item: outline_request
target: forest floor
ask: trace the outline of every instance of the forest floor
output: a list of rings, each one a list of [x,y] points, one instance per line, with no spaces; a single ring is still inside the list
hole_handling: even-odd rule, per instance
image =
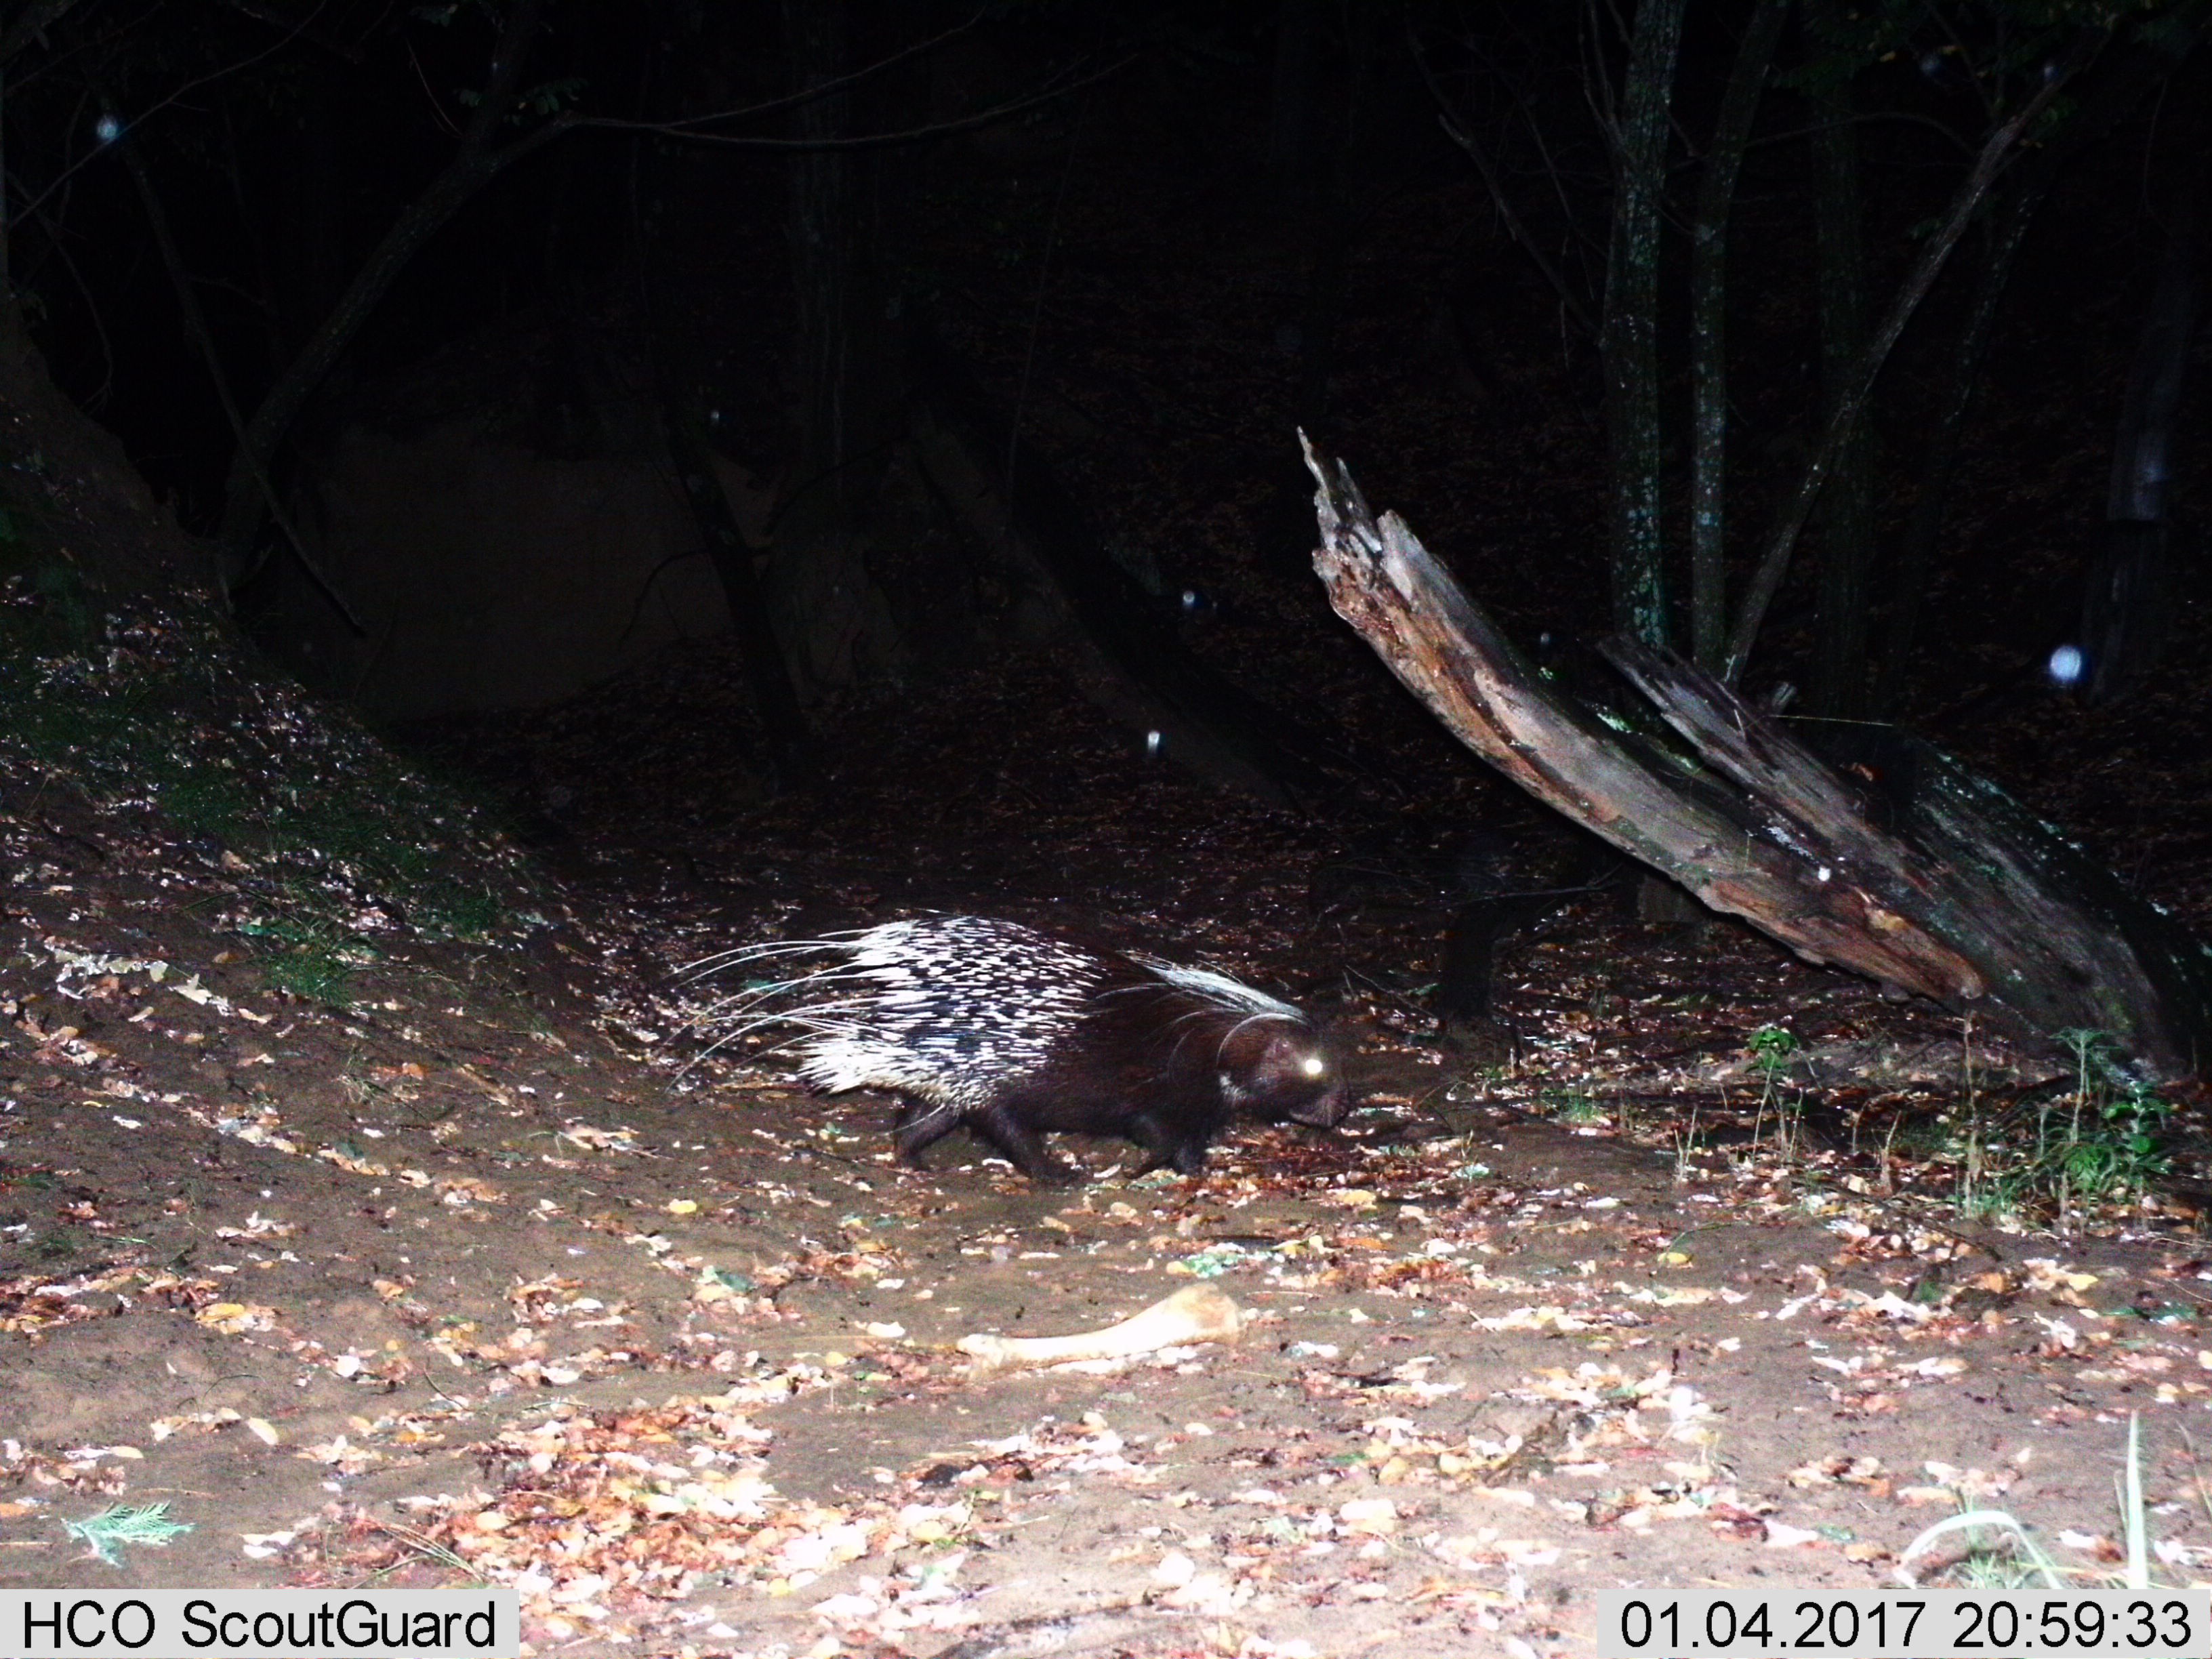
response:
[[[9,777],[0,815],[0,1584],[37,1586],[515,1583],[530,1652],[779,1656],[1589,1654],[1601,1588],[1893,1585],[1915,1534],[1961,1507],[2008,1510],[2070,1571],[2108,1573],[2119,1558],[2115,1484],[2136,1413],[2158,1575],[2188,1583],[2212,1568],[2212,1511],[2191,1443],[2212,1408],[2212,1258],[2180,1194],[2055,1207],[2048,1147],[2094,1141],[2106,1103],[1972,1026],[1796,962],[1733,925],[1650,926],[1595,890],[1506,943],[1497,978],[1498,1046],[1471,1056],[1436,1042],[1415,997],[1437,948],[1434,915],[1322,901],[1341,832],[1246,805],[1141,763],[1045,672],[951,682],[860,743],[880,708],[847,710],[842,768],[807,793],[756,798],[714,751],[733,674],[711,652],[553,714],[448,734],[444,748],[542,815],[536,881],[505,943],[390,943],[305,995],[261,930],[240,942],[254,859],[33,768]],[[1080,916],[1118,938],[1291,993],[1341,1021],[1362,1105],[1340,1133],[1240,1128],[1202,1178],[1131,1176],[1114,1146],[1076,1143],[1089,1184],[1042,1191],[957,1136],[917,1172],[890,1162],[884,1100],[811,1097],[744,1054],[700,1064],[679,966],[717,947],[930,907]],[[1042,1370],[986,1370],[953,1346],[970,1333],[1058,1335],[1104,1327],[1203,1279],[1243,1310],[1237,1339]],[[1942,1581],[1967,1548],[1954,1536],[1910,1565]]]
[[[531,1653],[784,1656],[1589,1655],[1602,1588],[1958,1583],[1966,1539],[1903,1559],[1922,1529],[1965,1507],[2008,1510],[2071,1572],[2113,1570],[2130,1420],[2139,1416],[2155,1573],[2179,1583],[2212,1571],[2212,1504],[2191,1449],[2212,1409],[2203,1097],[2179,1092],[2157,1146],[2134,1138],[2154,1116],[1967,1022],[1802,963],[1733,924],[1640,922],[1614,888],[1588,891],[1504,940],[1485,1042],[1443,1047],[1425,1009],[1471,826],[1512,882],[1547,884],[1569,863],[1507,789],[1449,744],[1332,620],[1296,555],[1313,526],[1294,452],[1294,286],[1199,191],[1101,220],[1136,228],[1143,257],[1103,258],[1073,214],[1039,371],[1031,425],[1103,522],[1225,602],[1201,653],[1263,702],[1358,734],[1357,809],[1298,817],[1249,805],[1147,763],[1046,665],[949,647],[959,667],[823,714],[823,778],[775,797],[744,763],[743,674],[704,649],[544,714],[418,735],[417,756],[488,792],[530,849],[465,830],[295,692],[230,689],[195,646],[93,623],[0,563],[0,1585],[516,1584]],[[962,1137],[895,1167],[886,1100],[806,1096],[768,1055],[702,1060],[681,966],[719,950],[928,908],[1074,921],[1124,944],[1224,969],[1338,1021],[1361,1105],[1339,1133],[1240,1127],[1200,1178],[1131,1176],[1112,1145],[1076,1145],[1089,1184],[1040,1191]],[[2033,666],[2067,622],[2108,462],[2081,410],[2117,406],[2121,373],[2034,339],[2005,355],[1952,516],[1961,549],[1914,720],[2204,933],[2212,930],[2212,637],[2199,579],[2178,595],[2174,650],[2143,696],[2094,714],[2032,690]],[[1430,349],[1452,317],[1515,316],[1504,276],[1441,308],[1382,252],[1355,263],[1335,425],[1366,492],[1466,570],[1516,639],[1581,627],[1603,584],[1597,430],[1540,327]],[[1237,1339],[1049,1370],[982,1370],[958,1340],[1096,1330],[1202,1280],[1243,1310]],[[1006,386],[1028,383],[1030,299],[982,287],[947,327]],[[16,434],[0,480],[18,528],[97,465],[40,429]],[[494,903],[407,904],[414,837],[473,846]],[[1473,257],[1419,192],[1377,204],[1369,234],[1443,268]],[[1778,606],[1776,660],[1801,659],[1809,605]],[[1218,256],[1217,278],[1149,254],[1160,240]],[[82,556],[99,537],[64,513],[53,538]],[[316,816],[374,793],[396,817]]]

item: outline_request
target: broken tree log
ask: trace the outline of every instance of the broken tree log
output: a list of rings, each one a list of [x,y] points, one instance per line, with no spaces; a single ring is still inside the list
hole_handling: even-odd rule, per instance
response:
[[[1319,459],[1307,445],[1322,538],[1314,561],[1334,609],[1462,740],[1537,799],[1688,890],[1711,909],[1738,916],[1812,962],[1843,968],[1961,1012],[1983,1010],[2026,1039],[2055,1043],[2063,1032],[2101,1032],[2129,1077],[2158,1084],[2196,1074],[2212,1050],[2212,956],[2182,928],[1989,783],[1923,744],[1890,733],[1879,757],[1832,768],[1782,723],[1692,665],[1621,639],[1604,653],[1650,709],[1606,711],[1566,694],[1526,659],[1395,513],[1375,518],[1340,461]]]

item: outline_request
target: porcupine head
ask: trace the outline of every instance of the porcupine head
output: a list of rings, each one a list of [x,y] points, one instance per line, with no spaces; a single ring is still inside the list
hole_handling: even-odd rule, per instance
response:
[[[1341,1068],[1324,1036],[1308,1022],[1270,1019],[1241,1021],[1222,1039],[1218,1059],[1219,1083],[1225,1103],[1234,1110],[1257,1118],[1287,1121],[1317,1127],[1334,1127],[1343,1117],[1347,1103]]]
[[[1042,1067],[1005,1091],[992,1109],[969,1118],[970,1124],[1014,1151],[1016,1161],[1036,1176],[1044,1166],[1023,1143],[1025,1132],[1047,1130],[1121,1136],[1146,1148],[1150,1169],[1166,1164],[1190,1175],[1203,1168],[1208,1145],[1234,1116],[1291,1121],[1324,1128],[1335,1127],[1348,1108],[1342,1071],[1326,1038],[1299,1010],[1206,970],[1120,957],[1103,959],[1109,971]]]
[[[1173,1123],[1180,1139],[1199,1150],[1232,1115],[1333,1128],[1349,1105],[1340,1065],[1327,1037],[1301,1010],[1219,974],[1146,957],[1112,957],[1127,979],[1100,988],[1089,1002],[1084,1032],[1092,1057],[1119,1060],[1129,1076],[1128,1100],[1149,1106],[1152,1115]]]

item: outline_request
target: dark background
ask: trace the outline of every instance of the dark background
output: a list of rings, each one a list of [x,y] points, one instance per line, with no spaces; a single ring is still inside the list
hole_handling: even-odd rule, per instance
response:
[[[110,428],[185,529],[218,540],[225,601],[279,662],[406,732],[558,702],[742,625],[719,671],[748,690],[726,726],[732,763],[770,783],[862,738],[835,711],[864,704],[895,726],[939,685],[1032,672],[1069,640],[1109,641],[1110,667],[1073,681],[1133,750],[1170,703],[1190,732],[1168,746],[1213,782],[1322,803],[1435,761],[1420,720],[1327,610],[1305,562],[1314,537],[1300,425],[1444,555],[1525,646],[1607,632],[1605,429],[1596,343],[1576,322],[1601,305],[1614,176],[1606,118],[1625,76],[1624,15],[1563,3],[756,4],[546,3],[503,112],[477,149],[528,148],[448,201],[366,303],[348,290],[463,150],[508,6],[284,0],[13,6],[5,106],[10,281],[58,382]],[[1730,561],[1738,584],[1814,447],[1823,409],[1813,135],[1839,119],[1856,143],[1868,315],[1881,316],[1993,126],[2060,67],[2078,78],[2021,150],[2029,166],[2147,39],[2166,54],[2057,170],[2004,287],[1955,471],[1933,482],[1922,467],[1930,422],[1953,386],[1987,227],[1972,229],[1883,370],[1870,419],[1871,637],[1880,643],[1908,518],[1936,489],[1943,526],[1918,632],[1868,708],[1951,739],[2041,696],[2046,653],[2078,635],[2129,371],[2188,181],[2205,173],[2198,8],[1990,3],[1807,9],[1784,26],[1729,225]],[[1670,559],[1686,523],[1685,225],[1746,4],[1695,0],[1674,80],[1659,325]],[[980,538],[921,451],[951,410],[1054,558],[1042,587]],[[339,339],[270,447],[267,474],[287,526],[262,513],[207,357],[244,422],[337,313]],[[1803,679],[1818,644],[1817,521],[1746,677],[1753,690]],[[2204,454],[2201,397],[2188,390],[2172,445],[2169,617],[2188,640],[2197,606],[2188,519]],[[681,485],[712,464],[744,550],[717,565]],[[605,520],[563,540],[568,489]],[[1485,151],[1496,198],[1439,112]],[[834,96],[788,100],[842,68]]]

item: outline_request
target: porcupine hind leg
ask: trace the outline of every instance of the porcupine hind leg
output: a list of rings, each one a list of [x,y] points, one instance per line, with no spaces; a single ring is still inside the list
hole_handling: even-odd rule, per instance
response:
[[[1074,1184],[1081,1180],[1079,1173],[1051,1155],[1045,1146],[1041,1133],[1024,1121],[1010,1104],[1002,1101],[969,1112],[964,1119],[968,1126],[988,1139],[1035,1182],[1057,1185]]]
[[[898,1160],[913,1167],[921,1168],[920,1153],[960,1126],[963,1114],[955,1107],[942,1102],[930,1102],[901,1097],[899,1111],[894,1125],[894,1144]]]

